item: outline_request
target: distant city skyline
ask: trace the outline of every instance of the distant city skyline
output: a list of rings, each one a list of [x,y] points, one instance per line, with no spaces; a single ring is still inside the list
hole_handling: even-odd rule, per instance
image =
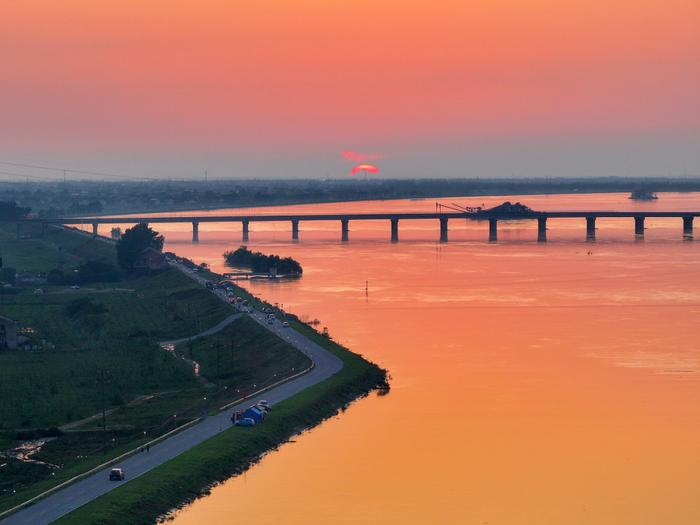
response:
[[[498,0],[470,5],[455,1],[436,3],[384,0],[339,5],[316,1],[237,4],[213,0],[194,3],[157,1],[142,5],[104,2],[29,0],[4,7],[0,25],[3,81],[0,85],[0,160],[151,178],[203,178],[205,168],[210,178],[347,178],[354,162],[371,161],[380,167],[379,177],[467,177],[700,176],[700,30],[700,4],[679,0],[618,1],[600,6],[576,0],[571,2]],[[41,176],[49,172],[0,165],[0,181],[14,173]]]

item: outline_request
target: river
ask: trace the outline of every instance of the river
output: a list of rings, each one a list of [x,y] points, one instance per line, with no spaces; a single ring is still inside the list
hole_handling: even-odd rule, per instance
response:
[[[438,221],[407,221],[400,223],[400,242],[392,245],[388,221],[350,223],[350,242],[340,243],[340,223],[301,223],[300,241],[292,243],[289,224],[252,223],[249,248],[299,259],[305,272],[299,281],[242,283],[254,293],[308,319],[318,318],[336,340],[386,367],[392,375],[392,393],[359,400],[343,413],[267,455],[246,474],[228,480],[203,498],[173,514],[175,525],[215,524],[442,523],[523,525],[562,524],[700,524],[700,500],[697,493],[700,460],[700,243],[683,238],[681,219],[648,219],[644,240],[635,237],[632,219],[599,219],[597,241],[586,243],[584,219],[548,220],[548,243],[537,243],[536,221],[499,223],[499,242],[489,244],[487,223],[450,220],[450,242],[439,243]],[[700,208],[700,194],[661,194],[657,202],[635,202],[620,194],[447,198],[440,202],[489,207],[505,200],[520,201],[537,210],[615,209],[686,210]],[[166,248],[224,271],[222,253],[240,245],[240,224],[200,224],[200,244],[192,244],[189,224],[153,225],[166,236]],[[249,213],[301,212],[434,211],[436,199],[263,207]]]

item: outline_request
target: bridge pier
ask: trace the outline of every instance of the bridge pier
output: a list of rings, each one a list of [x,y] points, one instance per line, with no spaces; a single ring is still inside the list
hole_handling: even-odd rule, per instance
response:
[[[248,242],[249,240],[249,222],[251,222],[247,219],[242,220],[242,241],[244,242]]]
[[[586,217],[586,226],[587,240],[595,240],[596,234],[596,216]]]
[[[635,226],[635,234],[639,236],[643,236],[645,227],[644,228],[645,218],[644,216],[636,216],[635,218],[634,216]]]
[[[692,216],[684,216],[682,217],[683,221],[683,230],[684,236],[692,236],[693,232],[693,223],[694,217]]]
[[[343,218],[345,219],[341,219],[341,241],[346,242],[349,240],[349,219]]]
[[[448,242],[448,219],[446,218],[440,218],[440,242]]]
[[[391,241],[394,242],[398,242],[398,227],[399,219],[397,218],[392,218],[391,221]]]
[[[489,221],[489,242],[493,242],[497,241],[497,226],[498,220],[494,218],[490,218]]]
[[[547,238],[547,217],[538,217],[538,242],[546,242]]]
[[[292,240],[296,240],[295,241],[299,239],[299,219],[293,219],[291,220],[292,226]]]
[[[92,223],[92,234],[93,236],[97,236],[98,234],[98,223]]]
[[[194,243],[198,243],[199,241],[199,222],[193,221],[192,224],[192,229],[193,227],[192,234],[192,242]]]

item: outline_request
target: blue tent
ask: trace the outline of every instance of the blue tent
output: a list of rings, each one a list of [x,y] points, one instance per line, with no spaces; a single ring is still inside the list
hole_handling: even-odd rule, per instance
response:
[[[253,419],[257,423],[261,423],[265,415],[263,411],[254,406],[250,406],[242,415],[243,419],[248,417]]]

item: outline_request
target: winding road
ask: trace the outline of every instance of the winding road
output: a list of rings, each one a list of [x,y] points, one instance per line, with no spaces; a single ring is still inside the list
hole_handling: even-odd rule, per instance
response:
[[[235,410],[243,409],[263,398],[272,404],[278,403],[330,377],[341,370],[343,365],[340,359],[292,328],[286,327],[278,320],[268,325],[264,312],[252,311],[249,315],[262,326],[275,334],[308,356],[314,365],[307,373],[275,387],[257,396],[253,396],[214,415],[210,416],[151,447],[149,452],[136,453],[115,465],[125,469],[127,480],[123,482],[112,482],[108,480],[109,467],[72,484],[1,520],[0,525],[44,525],[50,523],[106,493],[168,461],[230,427],[230,414]],[[199,336],[216,332],[235,319],[239,314],[234,314]],[[203,284],[203,278],[179,266],[185,274]]]

